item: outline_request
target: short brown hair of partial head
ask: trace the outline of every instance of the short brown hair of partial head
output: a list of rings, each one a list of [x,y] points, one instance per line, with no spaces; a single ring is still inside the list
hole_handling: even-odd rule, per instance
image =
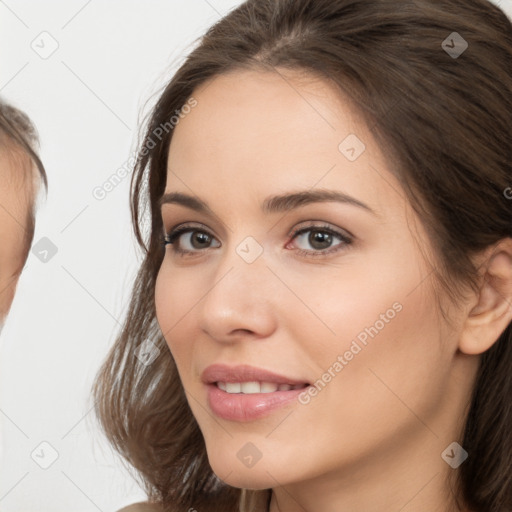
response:
[[[36,170],[40,180],[43,184],[46,192],[48,186],[47,175],[43,164],[38,154],[39,144],[39,137],[36,128],[28,116],[24,112],[10,104],[0,97],[0,149],[9,151],[28,158],[31,165],[30,171]],[[25,245],[27,254],[33,239],[35,228],[35,198],[34,196],[27,213],[25,232]],[[24,176],[28,181],[32,181],[33,176]],[[20,172],[26,172],[23,165]]]

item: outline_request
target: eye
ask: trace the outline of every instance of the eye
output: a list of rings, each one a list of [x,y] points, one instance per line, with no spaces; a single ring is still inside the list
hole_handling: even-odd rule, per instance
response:
[[[312,225],[300,229],[293,232],[292,240],[296,240],[303,248],[298,249],[297,253],[303,255],[317,257],[336,252],[349,245],[353,242],[352,237],[337,231],[327,225]],[[337,238],[340,243],[333,245]],[[304,248],[308,246],[312,249]]]
[[[216,240],[208,231],[204,230],[197,226],[183,225],[172,231],[164,237],[164,245],[172,244],[174,253],[182,256],[208,249],[213,240]],[[217,241],[216,247],[220,247],[220,243]]]

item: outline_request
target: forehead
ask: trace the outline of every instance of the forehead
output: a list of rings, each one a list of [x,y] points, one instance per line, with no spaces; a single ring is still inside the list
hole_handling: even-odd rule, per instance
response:
[[[404,196],[396,191],[402,187],[389,171],[387,164],[370,131],[348,98],[327,82],[316,76],[281,70],[274,72],[264,72],[252,70],[238,70],[214,78],[194,91],[192,96],[198,103],[175,127],[169,150],[167,182],[166,191],[177,191],[205,197],[222,194],[235,209],[249,195],[260,198],[293,189],[330,188],[349,193],[370,204],[376,210],[390,209],[387,201],[393,202],[394,207],[403,207]],[[354,159],[352,153],[346,153],[353,147],[357,153]]]
[[[223,150],[232,145],[223,157],[244,152],[249,155],[260,154],[265,150],[279,150],[283,152],[298,153],[301,142],[310,142],[310,147],[324,137],[326,143],[334,141],[346,130],[365,132],[366,128],[348,102],[327,83],[319,78],[294,71],[265,72],[252,70],[238,70],[215,77],[198,88],[193,94],[198,104],[177,126],[173,138],[174,146],[192,143],[199,154],[204,155],[205,151]],[[337,150],[337,143],[332,149]]]

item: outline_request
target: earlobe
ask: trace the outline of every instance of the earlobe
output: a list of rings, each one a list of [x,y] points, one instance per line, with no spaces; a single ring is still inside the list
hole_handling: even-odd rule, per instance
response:
[[[482,283],[476,304],[470,309],[462,330],[459,341],[459,348],[463,353],[473,355],[480,354],[491,348],[512,321],[512,238],[503,239],[495,246],[481,266],[483,273]]]

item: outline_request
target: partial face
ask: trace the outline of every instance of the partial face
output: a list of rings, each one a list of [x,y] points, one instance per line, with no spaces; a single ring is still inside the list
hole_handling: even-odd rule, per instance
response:
[[[25,263],[27,251],[26,240],[26,234],[29,208],[33,199],[34,187],[32,181],[33,173],[29,159],[25,156],[2,147],[0,151],[0,283],[0,325],[2,325],[13,301],[15,291],[19,276]]]
[[[405,446],[403,441],[433,438],[425,424],[434,426],[454,395],[447,393],[451,361],[456,344],[437,313],[429,267],[420,250],[428,251],[427,239],[397,180],[392,176],[368,129],[356,118],[349,105],[323,82],[299,80],[295,75],[266,74],[244,71],[222,76],[193,93],[198,105],[176,126],[170,149],[166,193],[194,195],[210,207],[202,211],[170,201],[162,206],[163,225],[173,243],[167,245],[156,288],[157,317],[178,368],[190,406],[204,436],[211,466],[219,478],[236,487],[265,488],[301,481],[381,460]],[[344,195],[347,200],[273,199],[268,198],[300,193],[316,194],[325,193]],[[210,373],[203,383],[203,372],[212,364],[255,367],[252,372]],[[276,389],[278,381],[307,387],[297,390]]]

